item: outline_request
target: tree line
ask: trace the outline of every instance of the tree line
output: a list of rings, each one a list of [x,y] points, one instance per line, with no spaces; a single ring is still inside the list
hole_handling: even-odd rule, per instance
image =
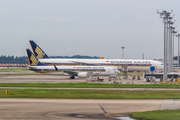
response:
[[[1,55],[0,58],[0,63],[13,63],[24,64],[28,64],[28,61],[27,56],[19,56],[21,57],[15,56],[11,56],[7,55],[9,56],[3,55]],[[95,56],[80,55],[74,55],[72,56],[50,56],[50,58],[56,58],[69,59],[67,58],[72,59],[99,59],[99,57]]]

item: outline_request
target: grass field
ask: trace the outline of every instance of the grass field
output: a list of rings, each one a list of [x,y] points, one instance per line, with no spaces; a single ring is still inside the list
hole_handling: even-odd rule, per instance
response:
[[[0,72],[9,72],[22,71],[30,71],[28,69],[24,68],[2,68],[1,67]]]
[[[142,112],[138,112],[130,113],[130,116],[133,118],[140,120],[180,120],[180,109],[176,110],[160,110],[152,111]]]
[[[71,88],[180,88],[180,84],[114,84],[98,83],[90,83],[83,82],[79,83],[0,83],[0,87],[53,87],[66,88],[64,87]]]
[[[76,99],[180,99],[180,92],[174,91],[165,91],[167,92],[161,91],[131,91],[107,90],[77,90],[73,89],[71,90],[67,90],[43,89],[10,89],[10,95],[5,95],[5,89],[0,89],[0,98],[57,98]]]
[[[25,68],[1,68],[0,71],[0,73],[1,71],[0,76],[8,75],[11,76],[15,76],[28,75],[45,75],[41,73],[35,73],[31,72],[27,73],[26,71],[31,71]],[[13,72],[15,73],[12,73]]]
[[[25,76],[29,75],[27,76],[32,75],[45,75],[47,74],[37,73],[21,73],[23,74],[20,73],[16,74],[18,73],[12,74],[7,73],[5,74],[0,74],[0,76],[8,76],[6,75],[11,76]]]

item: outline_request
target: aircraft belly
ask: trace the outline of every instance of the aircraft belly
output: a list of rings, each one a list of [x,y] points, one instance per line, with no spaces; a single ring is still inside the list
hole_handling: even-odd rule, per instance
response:
[[[128,67],[128,71],[150,71],[150,67],[148,66],[149,67],[139,66],[137,67]]]
[[[150,66],[128,66],[128,71],[149,71],[150,70]],[[122,67],[117,67],[118,70],[122,71]]]
[[[48,72],[50,73],[46,73],[44,74],[53,75],[58,75],[65,76],[67,75],[62,72]]]

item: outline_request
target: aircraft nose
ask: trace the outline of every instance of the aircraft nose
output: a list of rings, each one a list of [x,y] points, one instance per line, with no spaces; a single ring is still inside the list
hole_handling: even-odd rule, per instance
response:
[[[158,69],[162,69],[161,70],[165,67],[163,65],[159,65],[158,68]]]
[[[161,65],[161,69],[165,68],[164,67],[164,65]]]

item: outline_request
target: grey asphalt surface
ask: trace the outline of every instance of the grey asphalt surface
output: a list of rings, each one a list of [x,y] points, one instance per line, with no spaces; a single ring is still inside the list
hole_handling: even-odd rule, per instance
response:
[[[65,76],[49,75],[21,75],[16,74],[6,75],[2,75],[2,72],[0,72],[1,73],[0,78],[0,83],[63,83],[61,82],[66,83],[70,83],[68,82],[73,83],[82,82],[86,82],[86,79],[84,78],[80,78],[76,77],[76,79],[69,79],[69,76]],[[134,84],[150,84],[150,82],[146,82],[141,79],[142,80],[134,80]],[[109,81],[108,77],[104,77],[104,82],[99,82],[102,83],[110,83],[111,85],[112,81]],[[120,81],[124,84],[127,84],[127,82],[132,83],[131,81],[126,79],[122,79],[122,81]],[[97,82],[99,81],[94,81]]]
[[[58,119],[67,120],[81,120],[79,119],[88,120],[96,120],[115,119],[112,117],[117,116],[128,116],[128,112],[143,111],[155,110],[168,109],[175,109],[180,108],[180,100],[109,100],[105,99],[101,100],[93,99],[37,99],[5,98],[0,98],[0,120],[7,120],[11,119],[16,120],[30,120],[34,119],[43,120],[60,120]],[[102,109],[103,107],[104,111]]]
[[[155,110],[168,109],[180,109],[180,100],[146,100],[111,100],[103,99],[105,100],[87,99],[36,99],[14,98],[0,98],[0,120],[7,120],[11,119],[16,120],[30,120],[34,119],[43,120],[60,120],[58,119],[67,120],[81,120],[79,119],[86,120],[103,120],[110,119],[114,120],[114,117],[128,116],[128,112],[143,111]],[[78,82],[85,82],[86,80],[82,78],[70,79],[68,77],[62,76],[40,75],[0,75],[0,83],[52,83],[69,82],[73,83]],[[31,87],[0,87],[0,89],[30,89],[28,88],[35,89],[85,89],[94,90],[92,89],[101,90],[174,90],[179,91],[180,89],[160,88],[53,88]],[[140,80],[135,80],[135,84],[151,84]],[[111,83],[106,77],[104,83]],[[123,84],[127,83],[127,80],[123,80]],[[21,72],[16,73],[20,74]]]

